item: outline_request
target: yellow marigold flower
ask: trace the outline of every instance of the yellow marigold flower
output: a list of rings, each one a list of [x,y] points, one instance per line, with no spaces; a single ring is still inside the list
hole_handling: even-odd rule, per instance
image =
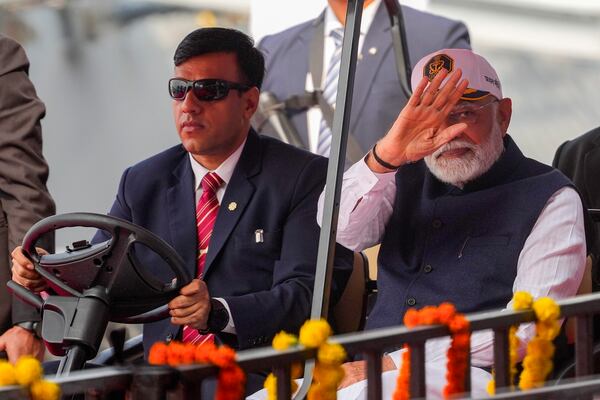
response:
[[[535,337],[537,338],[532,339],[528,345],[530,353],[538,357],[551,358],[554,354],[555,348],[552,342],[539,337]]]
[[[33,382],[30,389],[32,400],[59,400],[61,392],[59,385],[53,382],[45,380],[38,380]]]
[[[531,307],[533,300],[532,296],[528,293],[523,291],[518,291],[514,293],[513,298],[513,309],[516,310],[522,310],[526,309],[531,308]]]
[[[41,379],[43,372],[41,364],[35,357],[29,356],[20,357],[15,366],[15,373],[17,382],[21,385],[26,386],[31,384],[36,381]]]
[[[329,365],[318,363],[317,364],[314,369],[314,378],[316,382],[321,385],[328,387],[332,386],[336,388],[343,378],[345,373],[343,368],[341,366],[333,365]]]
[[[541,321],[550,321],[558,319],[560,315],[560,309],[554,300],[548,297],[542,297],[535,301],[533,305],[533,308],[538,320]]]
[[[325,342],[332,332],[330,327],[326,320],[321,319],[319,320],[310,320],[304,323],[300,330],[299,340],[301,344],[307,347],[313,348],[318,347]]]
[[[18,382],[16,380],[15,371],[13,365],[6,361],[0,361],[0,386],[14,385]]]
[[[495,380],[493,379],[489,381],[486,388],[487,393],[491,396],[495,395]]]
[[[327,364],[339,364],[343,362],[346,358],[346,353],[344,348],[340,345],[336,343],[325,343],[320,346],[318,352],[317,357],[320,362]]]
[[[265,380],[263,386],[267,391],[268,396],[268,400],[275,400],[277,399],[276,390],[276,377],[271,373],[270,373]]]
[[[559,334],[560,330],[560,326],[559,322],[555,320],[543,322],[536,322],[536,333],[539,338],[546,340],[551,341]]]
[[[281,330],[278,334],[276,334],[272,342],[272,347],[276,350],[280,351],[288,349],[288,348],[297,344],[297,340],[296,336],[287,333]]]

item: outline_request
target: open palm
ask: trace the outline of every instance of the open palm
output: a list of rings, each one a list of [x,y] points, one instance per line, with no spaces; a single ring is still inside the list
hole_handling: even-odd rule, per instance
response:
[[[466,128],[466,124],[462,123],[446,126],[445,122],[448,115],[459,100],[468,85],[468,81],[464,80],[461,81],[462,71],[458,69],[448,77],[446,84],[440,88],[441,84],[448,75],[447,70],[441,70],[430,84],[425,76],[419,84],[387,135],[377,145],[377,152],[384,154],[387,160],[393,160],[393,164],[400,165],[419,160],[432,153],[457,136]]]

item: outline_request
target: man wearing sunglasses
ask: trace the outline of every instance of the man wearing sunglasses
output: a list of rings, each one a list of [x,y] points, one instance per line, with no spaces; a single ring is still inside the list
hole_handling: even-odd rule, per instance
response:
[[[250,127],[250,119],[256,109],[264,71],[264,58],[247,35],[235,30],[216,27],[193,31],[179,44],[174,57],[174,76],[168,83],[175,125],[182,143],[127,169],[124,173],[110,214],[147,228],[168,242],[183,258],[190,271],[197,277],[169,303],[171,319],[144,325],[144,347],[147,353],[153,342],[177,339],[192,343],[216,339],[237,349],[268,345],[279,330],[296,331],[309,316],[318,244],[319,228],[316,222],[317,199],[325,183],[327,162],[325,158],[298,149],[271,138],[258,136]],[[352,253],[340,246],[337,253],[338,264],[333,283],[333,303],[344,287],[352,267]],[[16,251],[13,280],[40,290],[40,283],[21,253]],[[136,248],[136,256],[160,276],[160,262],[156,255]],[[261,387],[264,377],[249,375],[247,389],[253,392]],[[101,231],[95,240],[108,240]]]
[[[344,174],[337,241],[350,249],[360,250],[381,242],[378,260],[378,295],[376,303],[367,321],[367,329],[400,325],[408,308],[420,308],[448,301],[453,302],[461,313],[513,307],[510,301],[515,291],[528,291],[535,297],[548,296],[557,300],[575,295],[582,279],[585,264],[586,248],[581,199],[568,179],[552,168],[524,156],[507,133],[512,111],[511,99],[503,97],[500,81],[494,69],[484,58],[468,50],[447,49],[425,56],[414,68],[412,78],[413,94],[389,131],[364,157]],[[488,368],[493,362],[492,334],[487,332],[472,335],[472,366]],[[444,363],[448,340],[428,342],[428,359]],[[364,363],[358,362],[346,364],[346,385],[364,379]],[[431,379],[428,372],[429,394],[440,398],[445,375]],[[480,370],[474,372],[473,388],[484,393],[487,380]],[[532,323],[521,327],[518,332],[524,346],[534,333]],[[384,358],[384,369],[396,368],[400,362],[399,351]]]

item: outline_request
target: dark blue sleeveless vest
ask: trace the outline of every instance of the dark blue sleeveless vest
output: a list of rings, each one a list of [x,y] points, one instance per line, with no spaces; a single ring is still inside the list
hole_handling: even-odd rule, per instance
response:
[[[377,301],[367,321],[367,329],[402,324],[403,315],[409,307],[421,308],[426,305],[437,305],[446,301],[454,303],[460,312],[470,312],[505,307],[512,296],[512,286],[515,279],[518,259],[524,244],[546,203],[555,192],[570,183],[561,173],[548,166],[524,157],[512,139],[507,135],[504,142],[505,150],[498,161],[483,175],[461,189],[441,182],[430,173],[423,161],[402,167],[396,174],[397,190],[393,214],[387,224],[378,259],[378,292]]]

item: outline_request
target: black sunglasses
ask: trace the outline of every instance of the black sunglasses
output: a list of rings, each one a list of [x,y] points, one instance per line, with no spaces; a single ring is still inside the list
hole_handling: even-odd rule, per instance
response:
[[[217,79],[204,79],[192,81],[179,78],[173,78],[169,80],[169,93],[172,98],[176,100],[184,100],[188,91],[191,89],[198,100],[209,101],[219,100],[225,98],[231,89],[242,91],[250,90],[251,86],[233,82]]]

